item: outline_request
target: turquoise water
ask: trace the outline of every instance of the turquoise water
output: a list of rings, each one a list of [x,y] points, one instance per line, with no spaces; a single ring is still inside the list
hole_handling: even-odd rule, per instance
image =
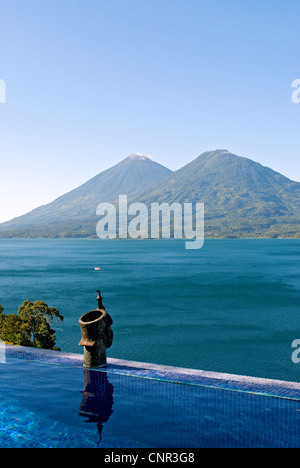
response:
[[[108,353],[109,357],[200,369],[285,380],[300,381],[300,365],[293,364],[291,343],[296,339],[300,339],[299,318],[300,292],[300,240],[207,240],[202,250],[185,250],[183,241],[167,240],[124,241],[78,240],[4,240],[0,239],[0,302],[8,313],[13,313],[24,300],[43,300],[60,311],[65,318],[64,323],[55,324],[57,344],[63,351],[81,353],[78,317],[96,306],[96,290],[100,287],[106,308],[113,318],[114,342]]]

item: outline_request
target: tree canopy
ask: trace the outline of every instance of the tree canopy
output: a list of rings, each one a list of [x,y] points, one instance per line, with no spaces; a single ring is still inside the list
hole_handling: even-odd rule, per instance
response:
[[[43,301],[36,301],[33,303],[28,300],[23,303],[19,308],[17,313],[4,315],[3,308],[0,304],[0,339],[8,343],[16,345],[27,346],[46,349],[60,350],[55,346],[56,340],[55,331],[51,327],[52,321],[56,319],[63,322],[63,317],[56,308],[50,307]]]

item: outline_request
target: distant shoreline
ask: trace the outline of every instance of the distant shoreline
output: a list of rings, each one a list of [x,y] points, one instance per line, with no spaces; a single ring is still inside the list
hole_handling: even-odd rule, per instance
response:
[[[40,240],[81,240],[106,241],[171,241],[184,242],[188,240],[192,241],[192,239],[184,239],[186,238],[178,239],[171,238],[167,239],[158,238],[160,239],[149,238],[131,239],[133,238],[121,239],[118,238],[114,239],[100,239],[97,237],[35,237],[1,237],[0,235],[0,240]],[[300,236],[298,237],[282,237],[284,236],[272,237],[261,236],[251,237],[235,237],[231,236],[225,237],[208,237],[204,239],[205,241],[218,240],[300,240]]]

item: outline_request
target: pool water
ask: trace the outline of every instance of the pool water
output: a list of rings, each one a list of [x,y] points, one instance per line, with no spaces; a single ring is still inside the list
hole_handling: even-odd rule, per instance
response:
[[[8,346],[5,363],[0,364],[0,446],[6,448],[34,447],[61,448],[141,448],[262,447],[300,447],[300,385],[268,381],[264,382],[239,378],[229,380],[221,376],[212,376],[191,371],[142,365],[135,366],[131,363],[110,361],[106,369],[88,370],[83,368],[81,356],[53,353]]]

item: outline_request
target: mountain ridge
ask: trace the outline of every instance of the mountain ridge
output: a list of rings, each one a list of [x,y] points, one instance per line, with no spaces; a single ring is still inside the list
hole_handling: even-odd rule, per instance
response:
[[[112,167],[103,171],[76,188],[57,198],[50,203],[41,206],[23,215],[1,224],[0,225],[0,237],[2,232],[8,228],[17,228],[21,225],[34,225],[38,223],[48,222],[53,223],[53,216],[56,216],[55,224],[57,224],[57,218],[62,218],[62,222],[70,222],[69,217],[75,219],[85,220],[92,216],[95,216],[96,208],[100,202],[114,202],[117,198],[115,194],[118,192],[130,195],[134,192],[142,188],[152,186],[153,180],[161,180],[169,175],[172,171],[151,159],[145,155],[135,153],[129,156]]]
[[[298,214],[300,210],[300,183],[291,180],[277,172],[250,159],[236,155],[227,150],[216,150],[205,152],[178,170],[173,172],[141,153],[134,153],[113,167],[101,173],[75,189],[50,203],[18,218],[0,225],[0,237],[96,237],[96,226],[97,222],[96,209],[100,202],[117,202],[119,194],[127,194],[130,202],[139,202],[148,205],[155,202],[177,203],[205,203],[205,225],[206,237],[300,237],[299,221]]]
[[[300,210],[300,183],[292,181],[284,176],[250,159],[238,156],[225,150],[216,150],[203,153],[185,166],[172,174],[158,186],[139,194],[139,201],[148,205],[153,200],[171,203],[176,202],[205,203],[205,223],[206,237],[244,237],[248,236],[261,237],[276,237],[281,236],[296,237],[300,236],[298,214]]]

